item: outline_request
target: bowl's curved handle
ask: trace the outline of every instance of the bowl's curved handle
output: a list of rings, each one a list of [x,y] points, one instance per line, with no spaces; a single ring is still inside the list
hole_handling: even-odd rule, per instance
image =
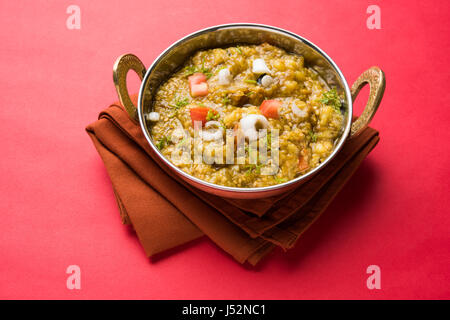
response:
[[[363,72],[353,84],[351,90],[353,103],[361,89],[368,83],[370,87],[370,91],[368,101],[362,114],[352,123],[351,128],[350,138],[355,137],[362,132],[363,129],[367,127],[377,110],[383,96],[385,88],[385,76],[383,71],[379,67],[374,66]]]
[[[137,120],[137,110],[130,97],[127,87],[127,74],[130,69],[134,70],[138,75],[141,80],[142,80],[146,73],[146,69],[144,65],[135,55],[131,54],[124,54],[119,57],[116,61],[113,68],[113,79],[119,99],[119,100],[126,110],[132,120]]]

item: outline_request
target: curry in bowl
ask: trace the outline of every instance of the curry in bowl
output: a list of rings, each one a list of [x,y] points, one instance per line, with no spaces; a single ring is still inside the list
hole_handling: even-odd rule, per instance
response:
[[[304,59],[301,55],[289,53],[277,47],[266,43],[259,45],[243,45],[197,51],[184,66],[160,86],[156,94],[152,111],[144,116],[150,124],[152,141],[166,158],[183,171],[202,180],[215,184],[232,187],[250,188],[271,186],[289,181],[306,173],[318,166],[332,153],[345,127],[345,110],[335,89],[329,88],[326,82],[313,70],[304,66]]]

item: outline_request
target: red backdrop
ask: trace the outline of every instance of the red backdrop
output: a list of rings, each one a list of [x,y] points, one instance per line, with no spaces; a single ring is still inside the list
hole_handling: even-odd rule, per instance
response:
[[[306,298],[450,298],[449,175],[449,51],[450,1],[233,1],[0,1],[0,80],[1,94],[0,123],[1,146],[0,169],[0,298],[213,298],[301,299]],[[95,120],[99,111],[116,99],[112,78],[112,66],[117,56],[129,52],[136,54],[148,66],[159,53],[180,37],[204,27],[228,22],[253,22],[274,25],[300,34],[318,45],[334,59],[350,83],[369,66],[378,65],[386,72],[387,88],[380,108],[372,123],[380,131],[381,141],[325,213],[304,235],[293,250],[286,253],[276,252],[256,269],[244,268],[205,238],[167,255],[157,261],[149,262],[131,230],[121,224],[112,189],[103,165],[84,129],[85,125]],[[81,290],[68,290],[66,268],[73,263],[81,267]],[[66,8],[73,3],[81,8],[81,30],[68,30]],[[373,3],[381,8],[381,30],[368,30],[366,8]],[[366,268],[373,264],[381,267],[381,290],[368,290]],[[365,97],[357,100],[360,112]],[[136,90],[138,83],[133,79],[132,87]]]

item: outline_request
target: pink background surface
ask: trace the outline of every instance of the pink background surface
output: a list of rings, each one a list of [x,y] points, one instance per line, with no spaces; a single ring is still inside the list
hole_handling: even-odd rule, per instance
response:
[[[1,89],[0,128],[1,141],[0,174],[0,298],[145,298],[152,299],[191,298],[258,298],[265,299],[342,298],[383,299],[402,298],[450,298],[449,180],[450,176],[449,83],[450,1],[133,1],[0,1],[0,85]],[[387,88],[380,108],[372,123],[380,132],[381,141],[325,213],[303,236],[295,248],[285,254],[278,250],[256,269],[244,268],[205,238],[152,262],[145,255],[132,231],[121,224],[110,182],[102,163],[84,129],[87,124],[95,120],[99,111],[116,99],[112,78],[112,64],[120,54],[131,52],[140,57],[147,66],[170,44],[184,35],[208,26],[231,22],[254,22],[274,25],[300,34],[318,45],[335,60],[351,84],[367,67],[378,64],[387,74]],[[73,263],[81,267],[81,290],[67,290],[65,269]],[[368,30],[366,9],[372,3],[381,7],[382,30]],[[366,269],[371,263],[381,267],[381,290],[367,290]],[[81,7],[81,30],[68,30],[66,9],[71,3]],[[365,96],[357,102],[361,111]]]

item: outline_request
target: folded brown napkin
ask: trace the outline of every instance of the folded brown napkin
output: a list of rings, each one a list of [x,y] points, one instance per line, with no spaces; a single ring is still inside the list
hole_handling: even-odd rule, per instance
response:
[[[119,104],[114,104],[99,114],[99,119],[86,128],[105,165],[111,180],[123,223],[132,225],[147,255],[151,257],[164,251],[197,238],[204,234],[241,263],[248,262],[253,265],[257,263],[275,247],[279,246],[285,250],[291,248],[300,236],[319,216],[359,166],[362,161],[379,141],[378,132],[371,128],[367,128],[357,137],[348,141],[334,159],[314,177],[298,188],[279,196],[258,200],[241,200],[227,199],[209,194],[192,187],[173,174],[151,150],[138,124],[132,121]]]

